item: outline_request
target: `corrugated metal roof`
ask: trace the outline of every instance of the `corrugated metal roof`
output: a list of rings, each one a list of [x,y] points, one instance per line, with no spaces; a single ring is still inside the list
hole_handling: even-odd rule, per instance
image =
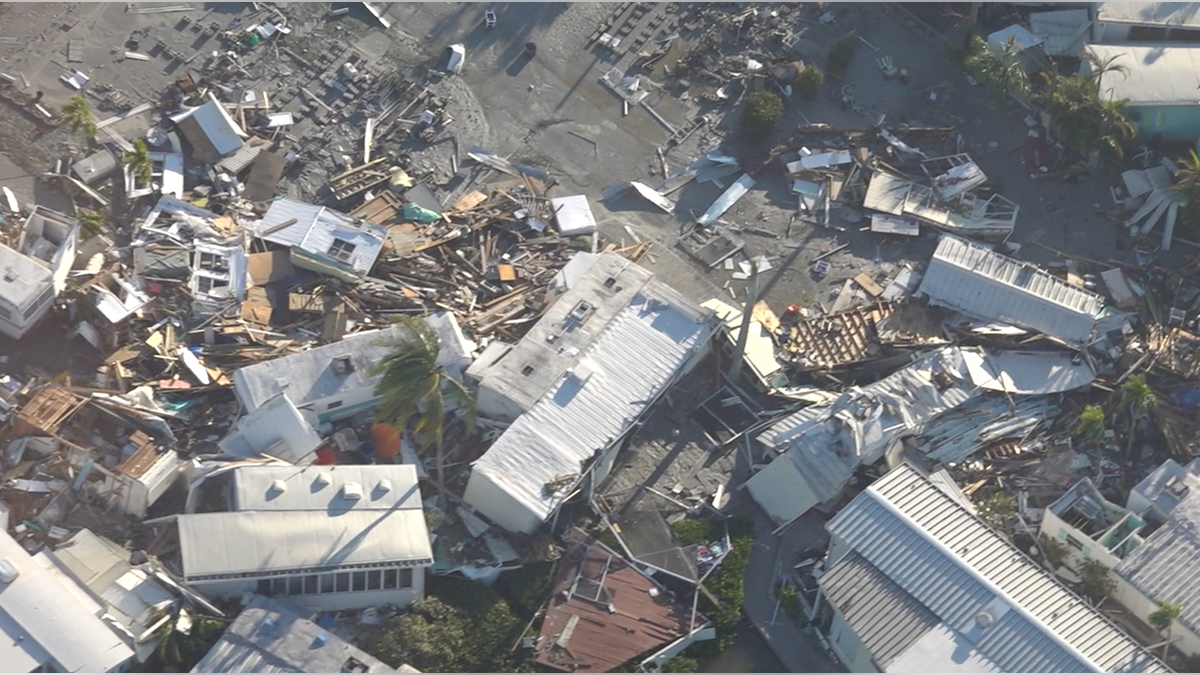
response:
[[[301,511],[285,512],[259,511],[224,513],[183,514],[178,517],[181,558],[185,577],[189,581],[239,576],[253,576],[306,570],[345,568],[357,565],[412,564],[418,566],[432,564],[432,551],[423,510],[415,509],[388,510],[352,510],[333,515],[319,511]]]
[[[1200,585],[1196,577],[1196,566],[1200,554],[1200,498],[1193,489],[1171,512],[1171,521],[1157,530],[1118,564],[1113,570],[1149,598],[1182,604],[1183,609],[1178,621],[1195,633],[1200,633]]]
[[[541,637],[534,654],[534,661],[551,668],[568,672],[609,672],[624,662],[681,637],[689,632],[691,607],[668,594],[652,581],[602,546],[578,543],[571,546],[562,559],[540,630]],[[697,617],[698,627],[706,621],[703,617]],[[609,611],[610,600],[616,611]]]
[[[241,148],[245,134],[213,94],[203,105],[169,116],[177,124],[189,119],[193,121],[217,155],[223,158]]]
[[[218,169],[235,174],[239,173],[250,165],[254,160],[267,146],[247,143],[240,147],[235,153],[219,162],[217,166]]]
[[[891,661],[902,654],[922,636],[940,623],[938,617],[873,565],[856,553],[852,552],[843,557],[818,580],[825,598],[838,609],[871,654],[875,662],[886,669]]]
[[[562,477],[580,475],[583,465],[625,433],[674,378],[678,371],[707,343],[716,326],[711,314],[669,287],[651,279],[603,328],[591,343],[584,348],[578,362],[517,419],[473,466],[471,481],[481,474],[543,520],[553,512],[565,494],[549,494],[544,486]]]
[[[978,651],[1006,672],[1171,672],[1157,658],[988,526],[969,512],[907,463],[894,469],[859,495],[826,526],[832,535],[879,569],[957,632]],[[993,620],[992,626],[980,629],[976,618],[985,610]]]
[[[399,464],[351,465],[295,467],[291,466],[256,465],[239,467],[232,472],[230,492],[234,511],[317,511],[333,513],[353,511],[422,509],[417,473],[413,465]],[[342,490],[346,484],[356,484],[362,488],[362,498],[350,499],[343,497]]]
[[[225,631],[221,637],[190,672],[197,673],[329,673],[346,672],[345,666],[349,658],[354,658],[367,667],[366,672],[396,672],[390,667],[306,618],[308,614],[279,601],[256,595]]]
[[[1109,45],[1089,44],[1084,49],[1105,64],[1112,58],[1111,68],[1101,75],[1098,87],[1105,100],[1127,100],[1129,106],[1150,105],[1181,105],[1194,106],[1197,97],[1195,80],[1184,75],[1200,71],[1200,47],[1190,43],[1155,43],[1147,45]]]
[[[902,433],[914,432],[941,413],[959,406],[979,394],[979,388],[970,380],[962,350],[956,347],[947,347],[930,353],[911,365],[884,379],[861,388],[850,388],[833,401],[805,408],[777,422],[757,437],[759,442],[783,454],[747,482],[747,487],[760,503],[771,498],[764,491],[775,492],[781,487],[769,477],[777,464],[792,463],[820,504],[839,495],[857,466],[879,461],[893,438]],[[773,517],[784,522],[801,515],[801,511],[794,513],[771,513]],[[935,381],[944,377],[949,386],[942,387]],[[815,504],[795,506],[806,510]]]
[[[275,200],[254,231],[262,239],[285,246],[293,247],[349,265],[353,270],[361,274],[369,273],[380,253],[387,234],[385,229],[331,209],[286,198]],[[351,245],[352,249],[345,259],[331,257],[331,249],[336,239]],[[283,227],[278,227],[291,220],[296,221]]]
[[[918,292],[928,296],[931,302],[983,319],[1001,321],[1056,337],[1073,344],[1083,343],[1092,334],[1097,316],[1105,305],[1101,296],[1073,285],[1029,263],[1018,261],[961,238],[943,234],[924,276]]]
[[[989,396],[976,398],[957,409],[948,412],[929,424],[915,443],[916,449],[936,463],[954,463],[963,461],[987,444],[1007,439],[1024,438],[1042,424],[1054,419],[1059,408],[1049,397],[1023,398],[1014,402],[1003,396]]]
[[[130,661],[135,655],[121,638],[99,618],[100,605],[85,606],[81,591],[75,592],[63,584],[69,579],[63,574],[56,574],[49,566],[54,564],[48,559],[37,560],[5,531],[0,531],[0,558],[11,563],[19,572],[17,578],[8,583],[0,582],[0,657],[0,669],[11,672],[31,672],[50,662],[65,672],[108,672]]]

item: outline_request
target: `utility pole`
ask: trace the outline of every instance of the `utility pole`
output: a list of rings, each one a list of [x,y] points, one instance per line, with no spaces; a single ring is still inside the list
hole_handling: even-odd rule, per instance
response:
[[[757,302],[758,290],[758,266],[755,261],[746,256],[750,263],[751,268],[746,303],[742,312],[742,318],[732,360],[726,377],[732,382],[736,382],[739,377],[744,361],[744,355],[750,327],[753,308]]]

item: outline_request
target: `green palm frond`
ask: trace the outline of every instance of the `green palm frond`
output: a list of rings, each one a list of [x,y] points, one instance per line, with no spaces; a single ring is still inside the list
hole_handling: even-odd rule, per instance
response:
[[[122,163],[129,167],[138,181],[144,184],[150,182],[153,177],[153,164],[148,146],[145,140],[139,138],[133,140],[132,144],[134,149],[123,156]]]
[[[71,97],[63,107],[62,114],[72,133],[84,132],[88,138],[94,137],[98,130],[95,117],[85,97],[81,93]]]

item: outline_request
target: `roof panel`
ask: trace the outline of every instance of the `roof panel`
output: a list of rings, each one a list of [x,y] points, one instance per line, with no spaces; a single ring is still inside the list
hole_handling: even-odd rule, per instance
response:
[[[315,511],[281,512],[264,511],[224,513],[184,514],[178,517],[181,554],[185,576],[190,582],[199,578],[258,574],[318,568],[342,568],[354,565],[381,565],[387,563],[422,565],[432,563],[432,551],[423,510],[401,509],[392,511],[352,510],[333,515]]]
[[[934,304],[947,307],[981,319],[1000,321],[1057,337],[1068,343],[1081,343],[1089,338],[1104,304],[1102,296],[1070,284],[1029,263],[1018,261],[961,238],[943,234],[918,290]]]
[[[1170,672],[1153,655],[908,464],[889,472],[857,497],[827,525],[830,533],[875,566],[973,643],[974,648],[1007,672]],[[985,630],[975,626],[975,617],[986,609],[995,621]]]

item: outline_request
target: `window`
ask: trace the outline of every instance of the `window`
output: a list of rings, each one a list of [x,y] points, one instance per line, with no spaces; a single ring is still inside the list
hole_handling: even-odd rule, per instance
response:
[[[345,572],[336,574],[336,592],[348,592],[350,589],[350,577],[349,573],[343,573]]]
[[[366,590],[366,572],[360,572],[362,571],[352,573],[352,591],[362,591]]]
[[[212,293],[216,289],[228,288],[229,284],[226,280],[216,279],[210,277],[200,276],[197,279],[197,287],[200,292],[206,294]]]
[[[381,590],[381,570],[372,570],[367,573],[367,590]]]
[[[400,572],[399,579],[399,587],[403,589],[413,588],[413,568],[403,568],[398,571]]]
[[[287,591],[288,595],[303,595],[303,578],[299,576],[293,576],[288,578],[288,589]]]
[[[349,262],[357,245],[343,240],[335,239],[328,252],[330,256],[335,258],[344,262]]]
[[[1084,546],[1083,547],[1083,543],[1073,537],[1068,535],[1066,538],[1066,543],[1071,547],[1077,550],[1082,551]]]
[[[278,577],[271,580],[271,595],[287,595],[287,577]]]
[[[303,590],[304,594],[314,594],[318,593],[318,575],[309,575],[304,577]]]
[[[257,582],[256,592],[261,595],[271,595],[271,579],[262,579]]]
[[[320,576],[320,593],[333,593],[335,588],[335,574],[324,574]]]
[[[326,405],[326,410],[332,410],[340,407],[344,404],[342,400],[341,400],[331,402]]]
[[[40,309],[52,301],[54,297],[55,292],[53,287],[49,287],[34,301],[35,302],[22,312],[23,318],[28,319]]]
[[[7,320],[11,320],[12,316],[12,311],[6,306],[0,304],[0,318]]]
[[[203,252],[199,254],[199,268],[206,270],[218,272],[227,272],[229,268],[225,257],[217,254]]]
[[[394,569],[383,570],[382,581],[382,588],[385,590],[390,590],[398,588],[398,570]]]

